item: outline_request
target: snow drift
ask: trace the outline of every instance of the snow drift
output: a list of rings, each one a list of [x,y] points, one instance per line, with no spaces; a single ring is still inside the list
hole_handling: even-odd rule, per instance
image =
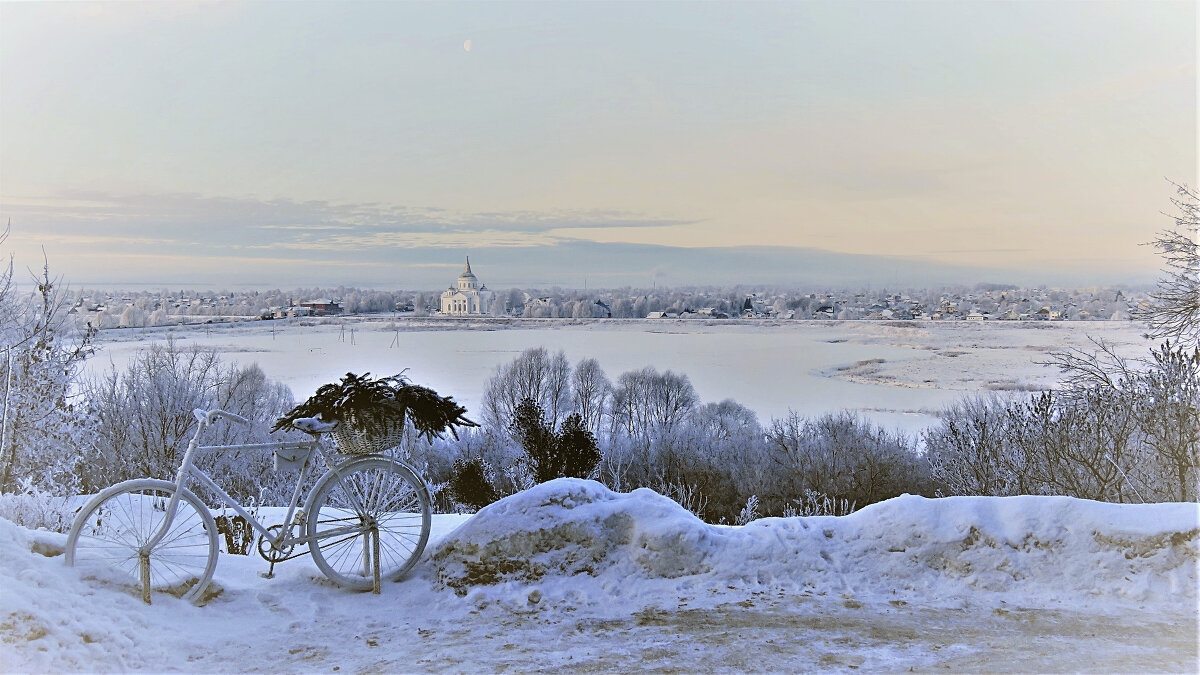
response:
[[[375,596],[332,586],[306,557],[279,567],[275,579],[260,578],[266,564],[256,557],[221,555],[212,598],[199,608],[165,595],[147,607],[130,587],[89,578],[62,563],[63,535],[27,530],[0,518],[0,672],[241,671],[251,669],[363,672],[539,670],[677,669],[679,663],[708,663],[718,670],[811,670],[848,664],[870,670],[941,669],[990,670],[997,663],[1028,671],[1091,669],[1100,671],[1187,670],[1194,661],[1200,504],[1112,505],[1065,498],[896,498],[847,516],[760,520],[744,527],[708,526],[669,500],[647,489],[619,495],[589,480],[557,480],[501,501],[472,516],[435,515],[430,552],[415,575]]]
[[[844,517],[766,518],[742,527],[708,526],[674,502],[646,488],[620,495],[593,481],[560,478],[486,507],[447,537],[424,565],[435,586],[466,594],[472,587],[506,585],[568,586],[551,582],[571,576],[571,588],[588,587],[609,597],[632,597],[668,586],[719,589],[758,585],[833,594],[944,599],[992,593],[1035,596],[1038,603],[1136,602],[1195,603],[1200,552],[1200,504],[1117,505],[1062,497],[961,497],[930,499],[907,495],[876,504]]]

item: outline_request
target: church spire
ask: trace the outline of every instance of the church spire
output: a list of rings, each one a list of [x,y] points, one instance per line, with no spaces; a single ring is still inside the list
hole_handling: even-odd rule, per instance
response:
[[[466,262],[465,269],[463,274],[465,275],[472,274],[469,261],[469,256],[466,256]]]

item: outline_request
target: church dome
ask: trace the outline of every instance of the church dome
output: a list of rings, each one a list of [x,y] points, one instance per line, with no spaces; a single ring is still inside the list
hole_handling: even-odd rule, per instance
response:
[[[458,276],[461,279],[468,278],[472,279],[476,278],[471,269],[469,261],[469,257],[467,257],[464,272]]]

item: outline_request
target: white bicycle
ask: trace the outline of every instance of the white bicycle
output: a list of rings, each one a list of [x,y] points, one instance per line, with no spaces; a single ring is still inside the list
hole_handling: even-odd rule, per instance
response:
[[[272,565],[305,554],[299,547],[306,546],[319,570],[342,587],[378,592],[382,580],[398,580],[417,563],[427,543],[431,525],[431,503],[428,488],[415,470],[405,462],[383,454],[341,456],[329,450],[323,437],[336,426],[313,418],[295,420],[292,425],[313,435],[309,441],[217,446],[199,446],[201,434],[219,418],[247,425],[249,420],[222,410],[194,410],[198,425],[174,480],[136,479],[113,485],[91,498],[78,514],[69,533],[65,554],[66,564],[85,568],[99,579],[140,587],[143,600],[149,604],[152,591],[165,592],[194,602],[202,599],[216,568],[219,548],[217,526],[208,508],[186,485],[190,477],[206,487],[243,518],[258,534],[258,552]],[[299,474],[282,524],[266,526],[243,508],[192,462],[196,451],[219,451],[235,449],[255,449],[274,452],[276,470],[295,468]],[[318,478],[299,509],[299,499],[309,471],[317,455],[328,469]]]

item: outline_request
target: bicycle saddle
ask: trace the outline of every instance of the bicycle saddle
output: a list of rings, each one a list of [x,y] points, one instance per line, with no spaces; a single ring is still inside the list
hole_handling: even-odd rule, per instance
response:
[[[309,418],[300,418],[293,420],[291,424],[294,428],[307,433],[315,435],[330,432],[337,426],[338,422],[324,422],[319,418],[311,417]]]

